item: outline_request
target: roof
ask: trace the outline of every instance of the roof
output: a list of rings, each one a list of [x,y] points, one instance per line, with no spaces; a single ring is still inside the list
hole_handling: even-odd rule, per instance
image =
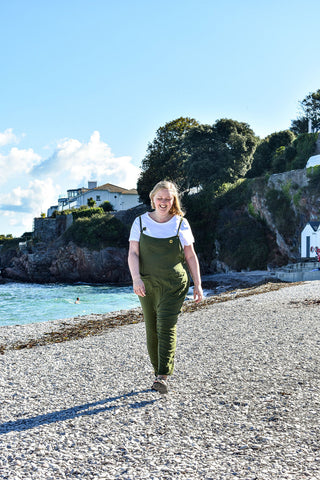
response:
[[[318,221],[312,221],[308,222],[315,232],[316,231],[317,231],[320,225],[320,222]]]
[[[92,190],[106,190],[112,193],[118,193],[130,195],[128,194],[133,194],[137,195],[138,193],[136,189],[130,189],[130,190],[120,187],[114,185],[109,183],[106,183],[106,184],[96,187]]]
[[[78,194],[82,194],[88,191],[89,191],[89,189],[84,187],[78,187],[80,188],[68,189],[67,192],[70,192],[72,191],[81,192]]]

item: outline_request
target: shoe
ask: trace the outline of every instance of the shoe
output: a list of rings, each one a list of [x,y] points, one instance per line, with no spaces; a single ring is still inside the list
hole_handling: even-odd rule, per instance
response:
[[[152,386],[152,390],[158,391],[159,393],[164,394],[168,393],[168,386],[166,380],[164,380],[161,376],[157,376]]]

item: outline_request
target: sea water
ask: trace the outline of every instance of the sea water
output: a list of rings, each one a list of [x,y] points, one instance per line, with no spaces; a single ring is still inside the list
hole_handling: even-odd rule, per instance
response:
[[[71,285],[63,284],[36,284],[14,283],[7,283],[0,286],[0,326],[9,325],[17,325],[62,319],[91,314],[92,313],[96,314],[132,308],[139,306],[139,301],[137,296],[133,292],[132,287],[80,284]],[[78,296],[80,300],[79,304],[75,302]]]

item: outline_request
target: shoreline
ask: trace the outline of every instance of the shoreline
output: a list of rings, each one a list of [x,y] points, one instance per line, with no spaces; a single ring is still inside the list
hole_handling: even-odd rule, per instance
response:
[[[137,307],[129,310],[120,310],[102,314],[91,314],[49,321],[18,325],[0,326],[0,355],[9,350],[20,350],[33,348],[39,346],[56,343],[60,343],[83,338],[90,336],[102,334],[107,329],[120,327],[124,325],[135,324],[143,322],[142,307]],[[186,300],[182,308],[181,314],[202,310],[209,307],[214,304],[233,300],[237,298],[246,297],[263,293],[274,291],[294,285],[300,284],[298,283],[269,282],[237,289],[224,291],[221,293],[211,295],[204,298],[201,303],[197,304],[192,300]]]

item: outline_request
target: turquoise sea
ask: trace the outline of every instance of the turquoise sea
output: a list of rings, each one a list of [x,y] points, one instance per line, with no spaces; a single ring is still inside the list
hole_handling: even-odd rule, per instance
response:
[[[134,294],[131,286],[127,287],[99,285],[78,284],[74,285],[58,284],[36,284],[14,283],[7,283],[0,286],[0,326],[9,325],[17,325],[47,321],[67,318],[94,313],[104,313],[124,309],[129,309],[139,306],[139,302],[138,297]],[[78,296],[80,299],[80,303],[75,305],[75,301]]]

